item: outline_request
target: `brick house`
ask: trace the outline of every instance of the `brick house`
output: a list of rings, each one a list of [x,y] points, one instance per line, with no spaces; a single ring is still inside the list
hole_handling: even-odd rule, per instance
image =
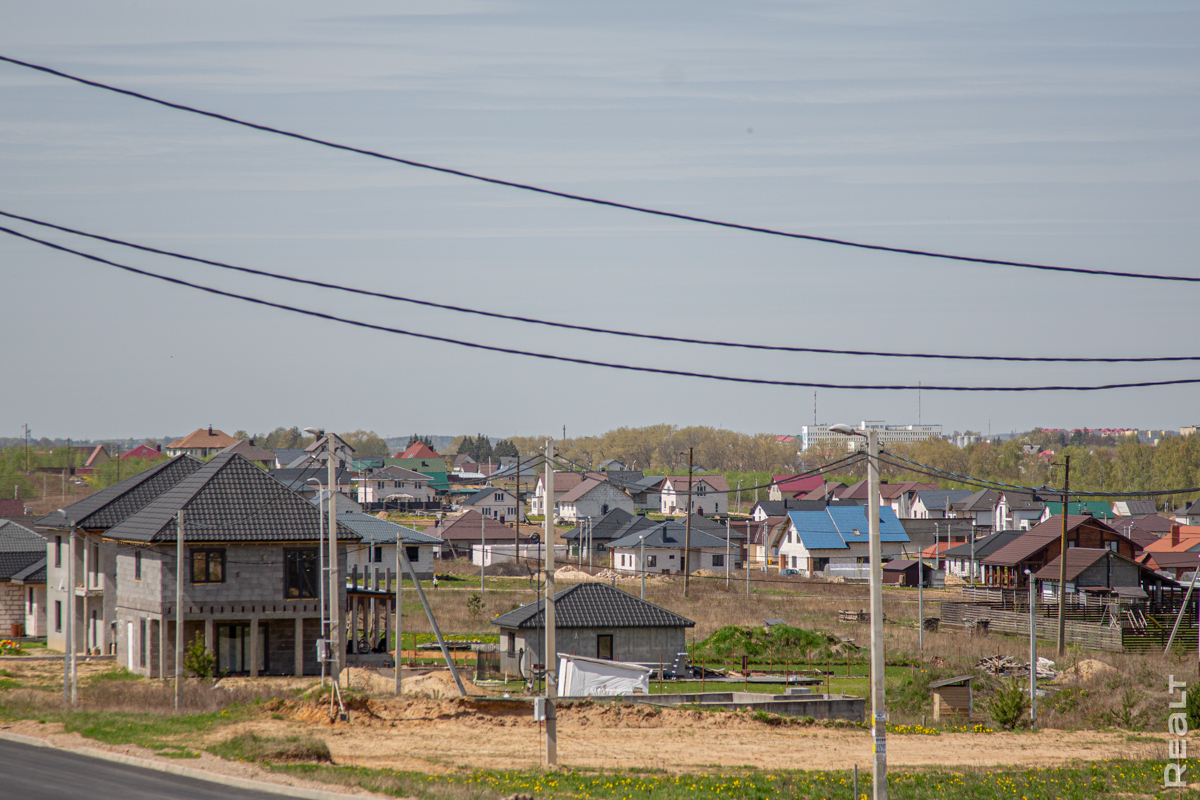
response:
[[[320,673],[315,644],[320,635],[319,509],[234,452],[216,456],[104,534],[115,551],[114,619],[118,662],[138,674],[156,678],[167,674],[174,659],[177,525],[179,511],[184,513],[185,565],[183,616],[185,643],[199,636],[215,654],[217,672],[233,674],[307,675]],[[338,540],[357,547],[361,535],[339,522]],[[345,581],[339,581],[339,604],[345,606]],[[338,571],[347,563],[343,548]]]
[[[42,608],[44,617],[45,595],[44,586],[39,589],[31,582],[27,587],[24,578],[33,576],[40,564],[44,567],[46,556],[46,542],[40,535],[18,523],[0,519],[0,638],[8,638],[13,632],[14,626],[19,626],[30,635],[38,635],[36,625],[37,609]],[[34,628],[30,628],[26,605],[33,613]]]

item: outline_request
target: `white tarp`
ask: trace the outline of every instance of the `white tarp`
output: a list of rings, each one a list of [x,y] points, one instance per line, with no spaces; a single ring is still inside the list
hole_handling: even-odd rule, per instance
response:
[[[639,693],[649,693],[649,677],[651,670],[638,664],[598,659],[559,653],[558,697],[568,696],[621,695]]]

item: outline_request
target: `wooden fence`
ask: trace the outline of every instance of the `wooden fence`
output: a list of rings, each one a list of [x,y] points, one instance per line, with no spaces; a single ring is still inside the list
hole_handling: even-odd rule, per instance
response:
[[[988,629],[994,632],[1029,636],[1029,614],[1009,611],[967,603],[942,602],[940,614],[941,624],[959,627],[974,627],[978,620],[989,620]],[[1124,650],[1125,646],[1122,628],[1095,622],[1066,619],[1065,624],[1065,639],[1068,644],[1075,644],[1092,649],[1119,652]],[[1057,641],[1057,619],[1039,615],[1036,620],[1038,638],[1050,641]]]

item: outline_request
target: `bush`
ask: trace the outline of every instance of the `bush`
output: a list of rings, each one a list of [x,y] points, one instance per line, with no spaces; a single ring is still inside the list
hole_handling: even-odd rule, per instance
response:
[[[473,593],[468,598],[466,602],[467,612],[474,618],[478,618],[482,612],[483,608],[483,600],[479,593]]]
[[[198,678],[206,680],[212,677],[216,662],[216,658],[212,651],[205,647],[202,637],[198,634],[196,635],[186,649],[184,657],[184,667]]]
[[[988,711],[994,721],[1004,730],[1012,731],[1021,724],[1027,715],[1029,708],[1028,688],[1024,682],[1013,680],[1001,684],[997,689],[988,704]]]

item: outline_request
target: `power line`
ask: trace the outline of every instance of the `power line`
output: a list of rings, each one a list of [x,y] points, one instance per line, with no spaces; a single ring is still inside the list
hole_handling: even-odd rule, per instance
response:
[[[589,333],[693,345],[777,352],[888,358],[1043,363],[1146,363],[1200,361],[1200,356],[1086,357],[1054,357],[923,353],[845,349],[747,343],[654,334],[555,321],[540,318],[508,314],[377,291],[362,289],[222,262],[136,243],[105,235],[92,233],[30,217],[0,210],[0,216],[136,250],[246,274],[329,290],[483,317]]]
[[[990,386],[878,384],[846,384],[751,378],[608,362],[497,346],[381,325],[302,308],[260,298],[226,291],[137,268],[50,242],[1,226],[0,232],[134,274],[219,296],[356,327],[474,349],[566,363],[643,373],[683,377],[742,384],[787,387],[841,389],[860,391],[910,391],[994,392],[1017,393],[1057,391],[1088,392],[1181,385],[1200,384],[1200,378],[1189,378],[1090,385]]]
[[[787,231],[673,212],[550,189],[530,184],[490,177],[453,168],[445,167],[322,139],[174,102],[78,76],[48,67],[0,55],[1,61],[78,83],[173,109],[288,138],[420,169],[505,187],[573,201],[721,228],[874,251],[996,266],[1005,266],[1044,271],[1148,280],[1200,283],[1200,277],[1155,274],[1070,267],[960,255],[917,249],[888,246]]]

